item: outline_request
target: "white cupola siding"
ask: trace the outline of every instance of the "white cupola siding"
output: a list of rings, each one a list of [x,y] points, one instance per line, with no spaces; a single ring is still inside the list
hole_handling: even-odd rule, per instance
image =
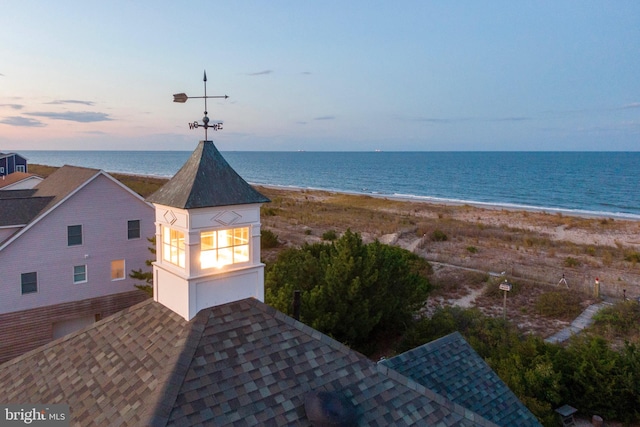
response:
[[[260,208],[268,199],[253,188],[232,169],[211,141],[201,141],[189,159],[170,181],[147,200],[155,205],[156,241],[156,261],[153,268],[154,276],[154,300],[173,310],[187,320],[191,320],[200,310],[211,307],[251,297],[264,301],[264,265],[260,260]]]

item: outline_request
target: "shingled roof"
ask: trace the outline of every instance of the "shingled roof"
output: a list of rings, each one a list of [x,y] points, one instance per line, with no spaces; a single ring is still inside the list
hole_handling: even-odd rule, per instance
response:
[[[270,200],[256,190],[235,172],[216,148],[212,141],[200,141],[198,146],[184,165],[166,184],[148,198],[147,202],[183,209],[187,209],[248,204],[270,202]]]
[[[314,391],[335,392],[356,406],[359,425],[376,426],[428,425],[451,426],[495,426],[492,422],[388,367],[371,361],[334,340],[254,299],[247,299],[199,311],[194,319],[187,321],[159,303],[149,300],[3,364],[0,368],[0,401],[25,403],[70,404],[72,425],[148,425],[152,426],[239,425],[311,426],[304,407],[305,394]]]
[[[380,363],[412,379],[426,387],[502,426],[541,426],[536,417],[530,412],[507,386],[467,342],[458,331],[451,334],[381,362]]]

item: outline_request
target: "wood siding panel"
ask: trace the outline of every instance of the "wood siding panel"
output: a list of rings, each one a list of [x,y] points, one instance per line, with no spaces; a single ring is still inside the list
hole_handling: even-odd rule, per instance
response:
[[[146,238],[155,235],[154,209],[149,205],[104,176],[100,175],[45,217],[0,253],[0,313],[27,310],[49,305],[53,305],[131,291],[139,282],[127,276],[134,269],[148,270],[144,262],[154,257],[148,250],[149,244]],[[35,271],[38,275],[38,293],[21,295],[20,274]],[[83,226],[83,245],[67,247],[67,225],[79,225]],[[111,281],[111,261],[125,258],[125,280]],[[141,239],[127,240],[127,220],[140,219]],[[73,267],[77,265],[86,265],[88,282],[79,284],[73,284]]]
[[[95,298],[58,304],[24,311],[0,314],[0,363],[4,362],[47,343],[53,340],[53,323],[91,315],[99,315],[101,319],[143,301],[149,297],[142,291],[135,291]]]

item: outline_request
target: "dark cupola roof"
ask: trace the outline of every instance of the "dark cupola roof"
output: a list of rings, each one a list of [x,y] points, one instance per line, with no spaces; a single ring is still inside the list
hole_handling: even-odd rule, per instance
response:
[[[147,202],[183,209],[188,209],[247,204],[262,203],[271,201],[256,190],[243,179],[227,162],[211,141],[200,141],[198,146],[184,165],[166,184],[148,198]]]

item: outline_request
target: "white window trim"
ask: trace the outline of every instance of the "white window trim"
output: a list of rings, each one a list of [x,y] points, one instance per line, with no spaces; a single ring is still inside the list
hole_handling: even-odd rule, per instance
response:
[[[130,219],[128,220],[127,221],[127,240],[138,240],[142,238],[142,221],[139,219]],[[139,236],[137,237],[130,238],[129,235],[129,222],[131,221],[138,221],[138,230]]]
[[[127,276],[126,273],[126,260],[124,259],[116,259],[111,261],[110,266],[110,275],[114,274],[113,273],[113,262],[118,261],[122,261],[123,263],[123,276],[119,278],[111,278],[112,282],[125,280]]]
[[[85,230],[84,224],[70,224],[72,225],[67,225],[67,231],[66,235],[67,243],[66,247],[71,248],[84,246],[85,242],[84,232]],[[73,227],[74,226],[80,226],[80,233],[81,243],[79,244],[73,245],[69,245],[69,227]]]
[[[201,255],[200,265],[203,270],[232,268],[251,264],[251,226],[241,226],[239,227],[232,227],[223,229],[205,230],[200,232],[201,245],[200,250],[200,257]],[[239,229],[247,229],[247,243],[240,245],[233,244],[229,246],[218,247],[219,243],[216,237],[216,247],[212,249],[206,250],[202,250],[202,237],[204,233],[209,233],[213,232],[217,237],[217,233],[224,231],[233,231]],[[231,250],[233,261],[227,264],[223,264],[219,266],[214,265],[204,266],[203,265],[202,257],[205,252],[214,252],[216,258],[222,250]],[[244,261],[235,261],[235,248],[238,248],[247,246],[247,259]]]
[[[78,284],[87,283],[88,281],[88,275],[87,266],[86,264],[82,264],[80,265],[76,265],[72,267],[72,272],[73,282],[74,284]],[[84,268],[84,275],[85,279],[80,281],[76,281],[75,278],[76,273],[75,272],[75,267],[80,267],[83,266]]]
[[[27,295],[38,294],[40,290],[40,285],[38,277],[38,272],[37,271],[33,272],[20,273],[20,295],[23,296]],[[29,273],[36,273],[36,291],[34,292],[30,292],[24,293],[22,289],[23,284],[22,281],[22,274],[26,274]]]

